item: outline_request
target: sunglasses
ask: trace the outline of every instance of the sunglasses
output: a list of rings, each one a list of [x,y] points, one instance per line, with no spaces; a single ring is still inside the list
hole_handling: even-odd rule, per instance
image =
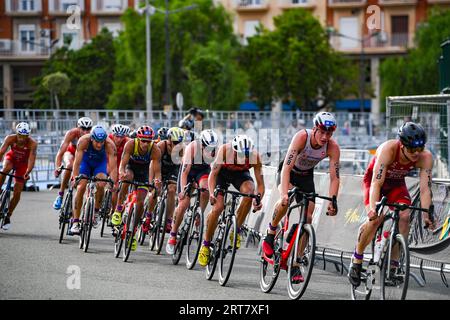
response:
[[[423,146],[421,147],[406,147],[406,148],[408,152],[409,153],[413,154],[413,153],[425,151],[424,150],[425,147]]]
[[[92,128],[84,127],[80,127],[82,131],[90,131],[91,129]]]

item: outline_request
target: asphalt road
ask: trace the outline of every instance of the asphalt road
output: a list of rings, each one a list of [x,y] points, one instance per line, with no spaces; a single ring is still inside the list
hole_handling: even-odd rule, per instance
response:
[[[40,192],[25,192],[12,219],[12,228],[8,231],[0,230],[0,299],[166,299],[196,299],[200,300],[223,299],[243,300],[288,299],[286,288],[286,273],[282,272],[276,286],[270,294],[263,294],[259,287],[259,264],[255,247],[242,248],[238,251],[232,275],[226,287],[220,287],[216,275],[212,281],[205,280],[205,271],[197,265],[192,271],[186,270],[184,255],[179,265],[173,265],[169,256],[164,253],[158,256],[148,250],[148,246],[139,247],[137,251],[131,253],[130,262],[126,263],[114,258],[113,237],[109,234],[104,238],[100,238],[99,229],[94,229],[88,254],[78,248],[78,237],[71,237],[59,245],[58,213],[50,207],[56,195],[56,191],[42,191]],[[314,269],[311,281],[303,299],[324,300],[350,298],[348,281],[329,263],[326,271],[321,269],[321,263]],[[436,273],[426,273],[427,284],[423,289],[411,280],[408,294],[408,299],[450,299],[450,289],[445,287]],[[80,287],[76,289],[78,282],[73,282],[74,270],[79,271]]]

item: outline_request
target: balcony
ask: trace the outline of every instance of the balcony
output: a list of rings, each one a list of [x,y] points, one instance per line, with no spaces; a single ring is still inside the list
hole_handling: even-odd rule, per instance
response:
[[[91,13],[97,15],[122,15],[127,8],[128,6],[128,1],[126,0],[117,0],[113,1],[109,0],[91,0]]]
[[[6,0],[5,5],[5,10],[7,15],[12,16],[34,16],[42,14],[42,0],[30,0],[26,1],[22,0]]]
[[[431,4],[450,4],[450,0],[428,0],[428,3]]]
[[[74,12],[69,12],[67,11],[69,7],[74,6],[78,6],[80,9],[81,13],[84,12],[84,0],[49,0],[49,14],[52,15],[63,16],[67,16],[73,13]]]
[[[349,8],[362,7],[366,5],[367,0],[328,0],[328,3],[329,7],[334,8]]]
[[[268,0],[236,0],[235,3],[235,7],[237,11],[242,12],[256,12],[267,11],[269,8]]]
[[[316,0],[279,0],[279,4],[280,8],[284,9],[303,8],[311,9],[316,7]]]
[[[379,4],[383,6],[402,6],[406,5],[410,6],[414,6],[417,4],[417,0],[379,0]]]
[[[50,48],[46,45],[44,40],[37,41],[33,42],[27,42],[18,40],[0,39],[0,60],[12,60],[10,59],[19,60],[30,60],[30,58],[34,58],[37,60],[47,59],[50,55]]]
[[[385,32],[381,32],[378,36],[374,36],[370,38],[366,38],[364,42],[364,49],[365,53],[376,53],[380,54],[389,53],[397,53],[406,52],[407,48],[412,47],[413,40],[412,38],[413,34],[405,33],[399,33],[389,34]],[[344,47],[342,38],[346,37],[334,36],[329,39],[331,44],[334,49],[339,51],[352,54],[361,53],[361,42],[354,40],[349,42],[348,40],[344,43],[348,46]]]

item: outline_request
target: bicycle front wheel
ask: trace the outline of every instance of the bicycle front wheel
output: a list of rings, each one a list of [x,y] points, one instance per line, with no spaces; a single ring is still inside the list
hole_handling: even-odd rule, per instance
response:
[[[166,234],[167,214],[165,208],[165,204],[166,196],[161,202],[158,213],[158,220],[156,228],[156,254],[160,254],[161,251],[163,247],[165,235]]]
[[[227,218],[225,231],[222,243],[220,250],[219,267],[219,284],[224,287],[228,281],[231,274],[237,248],[236,249],[237,239],[237,225],[236,218],[233,214],[232,216]]]
[[[265,293],[269,293],[273,288],[278,278],[281,268],[282,251],[283,236],[283,232],[281,231],[276,234],[274,241],[274,253],[272,258],[267,258],[261,247],[260,268],[260,286],[261,290]],[[281,228],[281,223],[279,226],[279,231]],[[261,240],[261,245],[262,247],[263,240]]]
[[[5,223],[5,219],[8,213],[8,209],[10,200],[10,193],[7,189],[6,191],[2,191],[1,195],[0,216],[1,225],[0,226],[2,228]]]
[[[92,228],[93,227],[94,207],[94,199],[90,197],[89,202],[89,207],[87,212],[88,214],[87,218],[85,222],[85,229],[84,248],[84,252],[87,252],[89,246]]]
[[[380,277],[381,291],[381,300],[404,300],[406,297],[408,287],[410,270],[409,267],[410,260],[409,249],[402,235],[398,233],[395,238],[391,238],[388,243],[385,256],[382,264],[382,268]],[[392,258],[396,256],[396,260]]]
[[[101,231],[100,232],[100,236],[103,238],[105,225],[109,217],[110,212],[111,208],[111,204],[112,194],[110,190],[108,189],[104,197],[100,212],[102,221]]]
[[[196,263],[201,246],[203,236],[204,220],[204,216],[202,212],[197,208],[193,217],[191,221],[188,234],[187,245],[186,266],[189,270],[193,269]]]
[[[287,284],[288,294],[290,298],[295,300],[301,298],[307,287],[311,276],[314,263],[315,256],[316,242],[314,228],[309,224],[305,224],[296,238],[296,243],[291,252],[288,265],[288,279]],[[302,243],[305,249],[300,252],[299,247]]]
[[[124,234],[125,234],[125,245],[123,251],[123,261],[127,263],[131,250],[132,252],[132,247],[135,234],[136,211],[134,206],[132,206],[129,213],[128,214],[128,218],[126,222]]]
[[[70,221],[71,209],[72,197],[70,193],[68,193],[64,201],[64,203],[60,213],[60,232],[59,243],[62,243],[62,241],[64,237],[66,225],[68,225]]]

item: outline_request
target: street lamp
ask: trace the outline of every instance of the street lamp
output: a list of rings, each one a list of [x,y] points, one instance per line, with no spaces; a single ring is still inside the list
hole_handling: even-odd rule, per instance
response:
[[[360,86],[359,90],[360,110],[362,113],[364,110],[364,95],[365,77],[364,56],[365,55],[364,48],[364,42],[373,37],[378,35],[380,31],[377,31],[364,37],[360,38],[353,37],[345,35],[340,33],[333,27],[328,27],[326,31],[331,36],[337,36],[345,38],[359,42],[361,50],[360,53]]]

